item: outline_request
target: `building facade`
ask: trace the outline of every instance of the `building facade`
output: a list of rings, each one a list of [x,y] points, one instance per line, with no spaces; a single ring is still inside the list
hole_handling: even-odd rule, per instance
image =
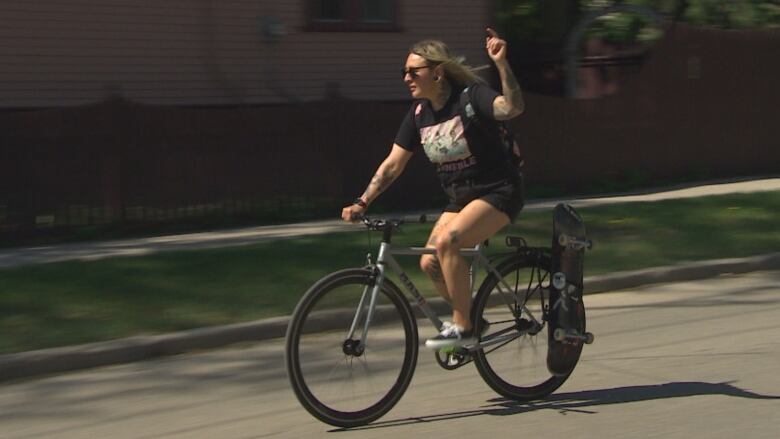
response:
[[[334,96],[359,100],[388,101],[408,99],[408,93],[399,76],[408,47],[416,41],[428,38],[442,39],[474,66],[488,63],[483,44],[486,26],[491,24],[491,1],[459,0],[242,0],[0,0],[0,108],[46,108],[84,105],[119,96],[132,102],[161,105],[249,105],[315,101]]]

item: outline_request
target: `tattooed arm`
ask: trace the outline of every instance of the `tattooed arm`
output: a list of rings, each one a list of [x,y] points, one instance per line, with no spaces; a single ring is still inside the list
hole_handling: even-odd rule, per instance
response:
[[[508,120],[518,116],[524,111],[525,105],[520,87],[511,69],[505,60],[501,63],[496,63],[501,81],[503,95],[496,98],[493,103],[494,117],[498,120]]]
[[[494,62],[497,68],[501,82],[502,91],[503,95],[496,97],[493,104],[494,116],[496,120],[507,120],[519,116],[524,110],[525,105],[519,84],[506,59],[506,42],[498,37],[498,34],[492,29],[487,29],[489,35],[486,39],[486,48],[490,57]]]
[[[360,197],[368,206],[397,179],[403,171],[413,153],[396,144],[394,144],[390,153],[384,161],[380,165],[365,191]],[[353,204],[344,208],[341,215],[343,219],[349,221],[356,215],[362,214],[366,209],[357,204]]]

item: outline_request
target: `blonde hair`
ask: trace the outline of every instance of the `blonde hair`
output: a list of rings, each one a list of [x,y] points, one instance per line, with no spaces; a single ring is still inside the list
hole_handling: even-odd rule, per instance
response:
[[[442,66],[445,72],[445,77],[453,84],[461,87],[473,83],[485,83],[486,81],[475,73],[486,68],[489,66],[472,67],[465,64],[465,57],[461,56],[454,56],[450,51],[446,44],[441,41],[435,40],[423,40],[413,45],[410,49],[410,53],[420,56],[433,66]]]

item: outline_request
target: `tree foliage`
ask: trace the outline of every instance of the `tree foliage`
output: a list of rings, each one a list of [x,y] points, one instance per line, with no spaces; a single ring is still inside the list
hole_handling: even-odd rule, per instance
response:
[[[681,16],[682,19],[693,24],[712,26],[728,29],[741,29],[774,28],[780,27],[780,2],[776,0],[772,1],[760,0],[685,0]]]
[[[780,27],[780,0],[544,0],[498,0],[498,17],[506,36],[516,42],[540,45],[560,44],[571,29],[586,13],[619,4],[643,6],[672,19],[694,25],[727,29],[763,29]],[[652,21],[643,15],[624,12],[617,12],[601,17],[589,30],[589,35],[598,36],[613,43],[624,44],[653,41],[661,36],[659,29],[655,29]]]

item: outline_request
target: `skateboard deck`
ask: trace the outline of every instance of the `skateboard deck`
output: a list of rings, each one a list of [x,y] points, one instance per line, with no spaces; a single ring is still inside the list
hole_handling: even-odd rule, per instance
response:
[[[585,334],[584,307],[582,302],[583,280],[584,247],[582,243],[586,242],[585,226],[579,214],[570,205],[558,204],[553,211],[553,234],[551,268],[551,282],[549,302],[549,315],[547,367],[553,375],[567,375],[572,371],[578,360],[582,350],[584,341],[581,337]]]

